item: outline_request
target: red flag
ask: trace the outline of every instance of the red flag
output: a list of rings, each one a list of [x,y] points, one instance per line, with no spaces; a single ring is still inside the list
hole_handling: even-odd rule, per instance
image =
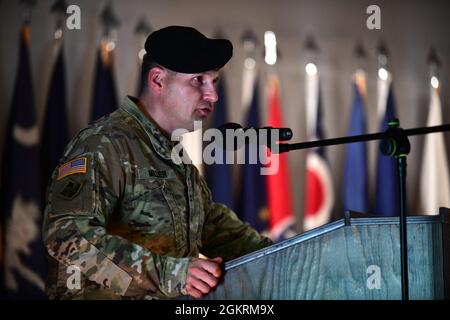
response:
[[[334,195],[333,184],[330,169],[326,160],[323,154],[323,148],[308,150],[306,161],[305,206],[305,214],[303,223],[305,231],[321,226],[329,221],[334,203]],[[305,84],[306,109],[307,113],[307,126],[308,140],[323,139],[321,111],[321,104],[319,90],[319,78],[317,73],[306,75]]]
[[[278,172],[266,175],[269,213],[270,215],[269,221],[271,238],[276,241],[284,239],[294,235],[288,232],[293,230],[294,218],[294,214],[292,205],[291,188],[289,177],[286,153],[270,156],[270,150],[268,152],[272,166],[274,162],[278,162]],[[283,127],[281,111],[281,107],[279,93],[279,79],[275,76],[269,77],[268,92],[269,114],[268,125],[272,127]]]

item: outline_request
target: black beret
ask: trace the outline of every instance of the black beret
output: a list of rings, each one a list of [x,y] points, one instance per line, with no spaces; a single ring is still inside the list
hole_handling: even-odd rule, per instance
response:
[[[232,57],[233,49],[232,44],[229,40],[223,39],[212,39],[208,38],[192,27],[178,26],[169,26],[156,31],[149,35],[145,43],[145,49],[149,58],[164,67],[175,72],[186,73],[198,73],[210,70],[217,70],[224,66]]]

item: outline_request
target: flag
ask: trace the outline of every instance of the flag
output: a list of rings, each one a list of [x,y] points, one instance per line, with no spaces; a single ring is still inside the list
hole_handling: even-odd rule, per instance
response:
[[[116,89],[113,74],[113,64],[114,58],[113,51],[108,51],[106,42],[101,42],[97,55],[95,79],[91,115],[91,120],[94,121],[109,113],[113,112],[117,107]]]
[[[241,189],[238,207],[238,214],[241,219],[249,224],[259,232],[268,231],[268,221],[269,215],[267,205],[266,184],[265,177],[261,174],[262,162],[257,158],[255,163],[250,163],[250,153],[259,154],[259,149],[257,145],[253,144],[246,144],[244,148],[245,156],[240,178],[241,180],[240,185]],[[255,67],[251,68],[244,67],[243,88],[243,105],[246,112],[245,123],[245,127],[252,127],[256,128],[260,127],[259,104],[259,98],[258,81],[256,77]]]
[[[143,47],[138,54],[137,71],[138,78],[136,84],[137,84],[136,91],[136,96],[139,97],[143,94],[144,90],[145,77],[142,72],[142,68],[144,63],[149,58],[145,58],[145,50]],[[140,53],[144,52],[144,54]]]
[[[223,164],[216,163],[205,166],[205,174],[208,185],[212,193],[213,201],[225,204],[225,205],[234,210],[234,202],[232,190],[231,175],[231,165],[225,163],[226,161],[226,152],[220,148],[215,148],[214,151],[220,154],[212,154],[217,159],[223,159]],[[225,83],[225,79],[223,75],[218,83],[217,93],[218,91],[218,100],[215,106],[213,121],[211,127],[216,128],[227,122],[227,103]]]
[[[305,195],[305,213],[303,225],[305,231],[318,227],[328,222],[330,218],[334,203],[334,192],[332,179],[328,163],[324,157],[324,152],[323,148],[316,148],[318,149],[308,150],[306,157],[306,172]],[[307,127],[308,140],[316,140],[323,139],[321,111],[321,104],[319,82],[319,78],[317,72],[313,75],[307,74],[305,84]]]
[[[290,237],[294,235],[295,219],[292,203],[291,192],[291,185],[289,179],[287,157],[287,153],[274,155],[269,152],[270,162],[277,162],[278,169],[276,173],[266,175],[266,180],[269,214],[270,237],[275,241],[279,241]],[[268,84],[268,99],[269,109],[268,126],[275,127],[283,127],[281,109],[281,104],[279,94],[279,81],[277,76],[271,74]]]
[[[143,62],[143,58],[140,63],[138,65],[138,76],[136,92],[136,96],[139,97],[143,94],[145,88],[144,87],[144,78],[142,72]]]
[[[378,148],[377,154],[376,191],[376,200],[374,212],[378,215],[385,216],[398,216],[400,212],[398,182],[398,172],[397,161],[395,158],[382,155]],[[388,121],[396,117],[391,76],[389,75],[387,80],[379,79],[378,86],[378,107],[379,117],[381,118],[380,131],[386,131],[388,128]]]
[[[29,52],[30,25],[24,25],[21,30],[19,60],[8,124],[6,133],[3,156],[1,203],[0,208],[3,220],[5,245],[4,268],[4,275],[5,295],[7,299],[44,299],[44,281],[46,260],[40,232],[42,221],[42,216],[40,208],[41,186],[40,181],[39,150],[38,151],[39,135],[36,119]]]
[[[368,199],[367,152],[365,143],[359,142],[346,145],[346,157],[344,171],[344,210],[350,210],[362,212],[369,212]],[[355,75],[355,83],[353,84],[354,96],[353,106],[349,126],[348,135],[350,136],[366,134],[365,105],[365,74],[358,71]]]
[[[47,184],[53,171],[58,164],[68,140],[68,129],[66,105],[65,69],[63,49],[62,44],[58,49],[57,56],[53,70],[47,98],[47,104],[42,131],[41,139],[42,143],[41,148],[41,159],[42,185],[41,190],[43,194],[43,203],[45,200],[45,193]]]
[[[445,146],[444,137],[443,133],[433,133],[425,136],[424,149],[421,172],[421,188],[420,192],[421,200],[421,207],[422,213],[429,214],[437,214],[440,207],[450,207],[450,187],[448,161]],[[430,105],[427,123],[427,126],[436,126],[442,124],[442,114],[441,105],[438,88],[430,87]]]

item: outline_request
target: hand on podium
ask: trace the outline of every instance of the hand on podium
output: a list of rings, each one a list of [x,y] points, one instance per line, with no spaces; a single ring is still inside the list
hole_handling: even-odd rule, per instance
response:
[[[217,257],[213,259],[204,259],[194,258],[189,264],[187,277],[186,284],[186,289],[189,295],[195,298],[201,298],[205,294],[209,293],[211,289],[215,287],[218,283],[218,279],[222,273],[222,269],[220,265],[222,264],[223,260],[221,257]]]

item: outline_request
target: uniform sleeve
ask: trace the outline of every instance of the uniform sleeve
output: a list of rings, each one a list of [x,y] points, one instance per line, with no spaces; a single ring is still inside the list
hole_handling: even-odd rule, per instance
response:
[[[90,138],[82,152],[67,156],[69,169],[63,165],[56,169],[49,185],[43,231],[43,238],[48,254],[62,264],[68,266],[76,265],[89,280],[124,296],[137,296],[174,297],[186,294],[185,289],[187,270],[190,259],[161,256],[146,249],[119,236],[107,233],[106,224],[118,206],[124,188],[125,174],[121,166],[119,156],[110,141],[104,137]],[[77,164],[79,172],[72,173],[70,165]],[[82,168],[85,160],[86,168]]]
[[[213,202],[210,190],[207,186],[205,181],[201,179],[204,197],[206,211],[202,237],[202,253],[209,257],[221,256],[227,261],[235,258],[271,245],[272,241],[268,238],[261,235],[248,224],[239,219],[233,211],[223,204]]]

